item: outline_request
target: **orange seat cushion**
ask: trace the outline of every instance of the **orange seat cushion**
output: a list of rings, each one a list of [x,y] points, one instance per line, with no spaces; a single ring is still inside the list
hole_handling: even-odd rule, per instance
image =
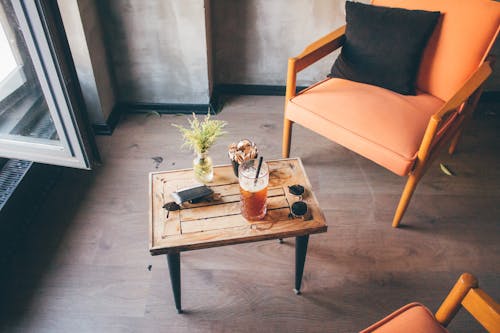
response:
[[[394,312],[385,318],[362,331],[359,333],[369,333],[373,332],[380,333],[447,333],[448,331],[439,324],[435,319],[432,313],[424,306],[418,303],[411,303]]]
[[[331,78],[323,81],[303,91],[289,101],[286,106],[286,118],[302,125],[381,165],[399,175],[407,175],[415,161],[417,152],[430,118],[445,102],[433,96],[419,92],[414,96],[401,95],[386,89],[370,85],[337,78]]]
[[[500,17],[500,3],[492,0],[372,0],[373,5],[411,9],[418,9],[430,11],[439,11],[443,13],[440,21],[437,25],[424,51],[417,82],[417,88],[445,100],[450,99],[466,80],[480,65],[491,48],[499,31]]]

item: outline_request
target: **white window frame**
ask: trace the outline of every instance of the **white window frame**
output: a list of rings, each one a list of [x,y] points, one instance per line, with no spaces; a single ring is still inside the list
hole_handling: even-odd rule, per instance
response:
[[[29,52],[44,96],[60,141],[22,137],[20,141],[7,138],[0,138],[0,157],[15,158],[50,164],[86,169],[90,169],[90,163],[89,158],[85,151],[85,146],[76,119],[66,86],[60,67],[57,62],[54,45],[52,44],[43,14],[42,6],[39,0],[11,0],[12,4]]]

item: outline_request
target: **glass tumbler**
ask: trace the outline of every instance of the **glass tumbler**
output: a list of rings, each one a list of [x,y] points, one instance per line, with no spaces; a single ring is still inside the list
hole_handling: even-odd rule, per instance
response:
[[[248,220],[260,220],[265,217],[267,210],[267,192],[269,180],[269,175],[267,163],[263,161],[258,177],[256,177],[256,174],[258,166],[258,160],[253,159],[243,162],[239,167],[239,180],[241,199],[241,214]]]

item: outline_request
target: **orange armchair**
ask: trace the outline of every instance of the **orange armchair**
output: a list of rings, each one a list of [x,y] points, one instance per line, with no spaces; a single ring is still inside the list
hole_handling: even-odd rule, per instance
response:
[[[469,273],[464,273],[460,277],[434,316],[424,305],[417,303],[411,303],[403,307],[381,320],[362,331],[359,333],[394,333],[405,332],[410,333],[415,332],[438,333],[444,333],[449,332],[445,329],[462,306],[489,332],[500,333],[500,305],[494,301],[491,297],[478,287],[477,279]]]
[[[465,122],[472,114],[482,91],[482,85],[492,72],[491,63],[487,56],[499,32],[500,12],[500,3],[489,0],[372,0],[373,5],[442,12],[442,17],[424,50],[416,84],[417,96],[407,96],[379,87],[337,78],[328,78],[296,94],[296,77],[299,72],[342,46],[345,39],[345,26],[323,37],[310,45],[299,55],[288,60],[288,64],[282,154],[284,158],[289,157],[293,123],[297,123],[375,162],[398,175],[408,177],[392,223],[392,227],[398,227],[418,183],[439,150],[449,143],[449,154],[454,152]]]

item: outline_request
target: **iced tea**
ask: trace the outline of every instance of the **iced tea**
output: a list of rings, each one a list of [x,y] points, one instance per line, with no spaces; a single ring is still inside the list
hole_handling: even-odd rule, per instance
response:
[[[239,179],[241,199],[241,214],[248,220],[262,220],[266,214],[267,208],[266,201],[267,203],[267,191],[269,179],[267,164],[264,162],[261,167],[258,178],[256,180],[256,174],[258,162],[257,160],[250,160],[241,164],[239,168]]]

